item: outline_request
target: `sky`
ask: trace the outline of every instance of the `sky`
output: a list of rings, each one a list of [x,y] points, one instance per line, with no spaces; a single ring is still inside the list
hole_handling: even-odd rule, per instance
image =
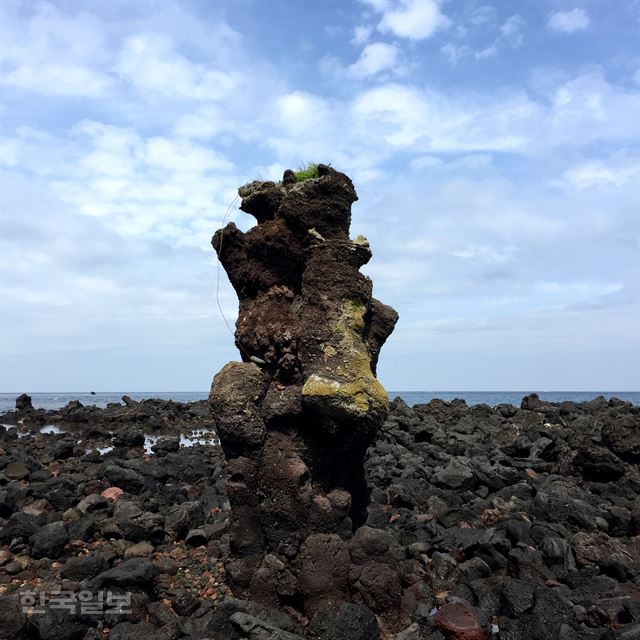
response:
[[[0,391],[191,391],[208,389],[215,372],[239,355],[216,303],[216,291],[228,322],[234,322],[238,303],[223,271],[219,272],[209,239],[226,217],[246,231],[255,221],[232,205],[238,186],[255,179],[279,179],[284,169],[312,161],[328,163],[352,177],[360,198],[353,208],[352,234],[368,237],[375,255],[363,271],[374,280],[374,296],[398,309],[400,321],[381,353],[378,375],[388,390],[640,390],[640,5],[639,1],[444,1],[427,0],[170,2],[125,1],[3,2],[1,8],[1,333]]]

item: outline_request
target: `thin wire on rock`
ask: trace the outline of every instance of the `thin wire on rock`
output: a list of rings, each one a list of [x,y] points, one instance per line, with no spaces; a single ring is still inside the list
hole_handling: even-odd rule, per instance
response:
[[[236,195],[227,208],[222,223],[222,227],[220,231],[220,239],[218,249],[216,253],[217,257],[216,284],[216,303],[221,316],[226,326],[240,350],[249,358],[251,357],[242,346],[235,338],[235,333],[231,327],[223,311],[219,296],[220,288],[220,270],[221,262],[220,258],[222,251],[224,232],[227,220],[234,206],[240,197]]]

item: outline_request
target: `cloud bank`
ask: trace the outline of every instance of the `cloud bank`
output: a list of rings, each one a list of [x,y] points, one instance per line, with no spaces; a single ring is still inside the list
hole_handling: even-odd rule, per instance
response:
[[[311,160],[326,161],[353,176],[360,198],[354,209],[354,231],[370,238],[375,258],[365,269],[374,278],[376,296],[398,308],[402,319],[381,357],[380,375],[389,389],[634,389],[640,384],[637,227],[640,131],[633,40],[598,32],[596,17],[607,3],[548,15],[533,6],[370,0],[344,8],[335,6],[312,17],[286,10],[278,20],[262,22],[251,5],[164,3],[152,6],[144,3],[3,4],[2,210],[3,390],[180,390],[207,389],[212,373],[235,355],[230,335],[215,306],[216,266],[210,235],[229,217],[246,230],[253,222],[233,206],[237,186],[257,177],[278,179],[283,169]],[[567,56],[570,39],[556,34],[582,31],[599,42],[599,60],[587,50]],[[228,320],[235,318],[236,299],[222,273],[220,298]],[[538,54],[542,38],[547,52],[543,61]]]

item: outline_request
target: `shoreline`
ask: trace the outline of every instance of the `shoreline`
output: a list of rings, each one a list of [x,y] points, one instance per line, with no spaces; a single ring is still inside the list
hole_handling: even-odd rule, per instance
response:
[[[209,392],[205,391],[169,392],[155,392],[151,391],[129,392],[114,391],[112,392],[72,392],[68,393],[56,392],[34,392],[29,394],[35,408],[50,410],[60,409],[70,401],[78,401],[87,406],[92,405],[102,408],[113,402],[121,404],[124,395],[138,402],[146,400],[171,401],[182,403],[192,403],[207,400]],[[392,390],[387,392],[390,401],[400,396],[408,405],[423,404],[435,399],[449,402],[455,399],[462,399],[469,405],[486,404],[492,408],[499,404],[507,403],[519,406],[522,398],[528,395],[530,391],[396,391]],[[543,401],[558,402],[568,401],[577,402],[588,402],[601,396],[608,400],[613,397],[630,402],[636,406],[640,406],[640,391],[546,391],[536,393]],[[21,393],[0,393],[0,415],[14,408],[16,399]]]
[[[345,534],[352,558],[366,557],[373,584],[353,583],[368,599],[332,616],[344,626],[367,610],[383,610],[386,588],[400,589],[413,638],[441,639],[433,617],[450,615],[456,604],[469,609],[487,639],[496,628],[502,640],[562,638],[612,640],[640,630],[640,408],[621,401],[551,404],[531,394],[515,405],[487,406],[437,400],[413,407],[394,399],[389,416],[366,457],[365,468],[370,494],[367,523],[353,536]],[[114,638],[165,638],[239,638],[247,616],[273,634],[254,637],[299,639],[309,633],[308,620],[294,607],[281,610],[231,598],[221,564],[227,552],[229,528],[223,453],[214,436],[186,445],[180,438],[208,424],[213,435],[216,423],[205,402],[186,404],[150,399],[104,410],[73,404],[62,412],[26,411],[14,415],[16,428],[0,430],[0,626],[15,639],[26,633],[45,638],[49,624],[96,634],[109,627]],[[20,595],[26,588],[49,593],[54,589],[95,592],[102,586],[129,593],[137,605],[129,615],[93,617],[50,609],[42,616],[25,616],[19,608]],[[382,587],[390,559],[401,580]],[[45,425],[65,425],[71,430],[40,432]],[[385,634],[384,621],[378,619],[380,638],[395,638]],[[371,556],[372,548],[386,548],[385,554]],[[145,435],[159,438],[145,448]]]

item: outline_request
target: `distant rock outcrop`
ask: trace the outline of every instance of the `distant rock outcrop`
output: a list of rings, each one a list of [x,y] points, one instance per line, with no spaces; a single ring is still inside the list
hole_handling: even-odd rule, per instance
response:
[[[25,413],[33,410],[32,397],[24,393],[17,397],[15,403],[17,413]]]
[[[228,492],[232,510],[230,558],[226,565],[228,581],[238,591],[266,604],[301,604],[308,612],[326,605],[336,607],[349,598],[350,539],[367,518],[368,495],[363,466],[365,452],[388,413],[388,396],[375,375],[379,350],[394,328],[398,313],[372,297],[372,281],[358,271],[372,256],[366,238],[350,239],[351,204],[358,199],[350,178],[326,165],[318,165],[318,177],[300,181],[288,170],[282,182],[254,182],[239,189],[242,210],[254,216],[259,223],[244,234],[232,223],[215,233],[212,242],[238,296],[239,311],[235,337],[243,362],[230,362],[215,376],[210,396],[228,468]],[[399,580],[391,562],[382,576],[373,576],[368,568],[358,567],[358,575],[393,585]]]

